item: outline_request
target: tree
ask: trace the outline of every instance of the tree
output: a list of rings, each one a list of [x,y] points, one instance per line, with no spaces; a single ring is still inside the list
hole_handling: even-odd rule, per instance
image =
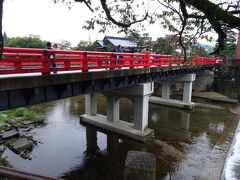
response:
[[[152,38],[150,37],[148,33],[144,33],[141,35],[139,31],[135,30],[130,32],[129,31],[129,35],[127,35],[127,39],[128,38],[132,41],[136,43],[138,44],[136,45],[140,46],[138,47],[145,46],[147,45],[149,41],[151,41]]]
[[[179,43],[184,50],[185,58],[186,56],[187,49],[191,44],[192,42],[196,42],[197,38],[202,37],[211,40],[211,37],[204,34],[213,30],[218,34],[218,46],[213,53],[218,53],[224,48],[227,37],[225,30],[224,32],[225,27],[239,29],[240,23],[239,10],[240,0],[195,0],[154,0],[150,1],[138,0],[116,0],[112,1],[102,0],[74,0],[77,2],[84,3],[91,11],[95,13],[91,19],[86,22],[88,23],[84,27],[88,29],[93,29],[96,25],[100,25],[100,31],[102,32],[106,31],[106,27],[120,27],[119,31],[127,32],[134,29],[145,28],[144,23],[147,22],[147,26],[156,22],[161,23],[163,27],[179,34]],[[0,0],[0,31],[2,32],[2,22],[3,0]],[[2,33],[0,35],[0,53],[3,49],[3,42]],[[55,2],[62,2],[71,4],[72,0],[52,0]],[[189,41],[183,42],[182,40],[186,35]]]
[[[209,52],[204,49],[203,47],[194,45],[194,46],[191,47],[190,51],[189,55],[190,53],[190,56],[194,56],[207,57],[209,56]]]
[[[63,39],[59,45],[59,49],[62,50],[70,50],[72,47],[70,42],[65,40],[64,41]]]
[[[224,49],[219,53],[219,57],[220,56],[228,58],[233,58],[235,57],[236,49],[237,33],[233,31],[229,30],[228,31],[227,33],[228,37],[226,41],[226,45]]]
[[[116,47],[113,46],[115,45],[113,45],[109,43],[110,44],[107,44],[105,49],[106,49],[107,52],[115,52],[116,51]]]
[[[120,27],[120,31],[126,32],[141,28],[144,29],[144,22],[148,22],[148,24],[152,24],[156,22],[160,22],[164,28],[179,34],[179,43],[182,47],[186,57],[187,48],[190,48],[192,44],[196,42],[199,37],[209,39],[207,40],[212,40],[212,38],[205,34],[213,30],[218,34],[218,46],[213,53],[219,53],[224,47],[227,36],[224,30],[226,27],[239,29],[240,19],[238,16],[240,13],[239,8],[240,0],[234,0],[230,1],[226,0],[218,0],[214,1],[210,0],[154,0],[150,1],[138,0],[127,0],[113,1],[101,0],[97,1],[89,0],[74,0],[77,2],[84,2],[95,14],[91,19],[87,21],[85,28],[92,29],[97,25],[101,26],[100,32],[104,32],[107,27]],[[183,43],[183,38],[189,39]],[[71,0],[62,0],[65,2]],[[56,2],[60,0],[53,0]]]
[[[7,38],[5,42],[5,46],[7,47],[24,48],[38,48],[42,49],[46,48],[46,41],[42,41],[39,36],[34,35],[30,35],[27,37],[19,37]]]
[[[80,41],[77,46],[73,48],[73,50],[86,51],[96,51],[97,49],[97,48],[96,44],[92,44],[86,41]]]
[[[155,44],[154,44],[152,48],[153,52],[157,52],[161,54],[169,54],[169,55],[173,54],[174,50],[170,45],[170,44],[165,38],[161,37],[159,38],[158,38]]]
[[[3,35],[3,40],[6,41],[7,37],[8,39],[6,32],[4,32]]]

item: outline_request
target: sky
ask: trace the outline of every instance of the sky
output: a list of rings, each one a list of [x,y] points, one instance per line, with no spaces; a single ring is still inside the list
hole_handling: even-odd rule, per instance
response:
[[[20,37],[27,36],[31,34],[40,36],[42,40],[59,43],[63,40],[71,42],[72,46],[76,46],[80,41],[89,41],[102,40],[105,35],[112,36],[124,37],[126,34],[119,34],[114,30],[110,30],[110,32],[102,33],[98,33],[98,29],[92,30],[90,31],[82,29],[84,22],[92,17],[93,13],[83,4],[77,3],[69,10],[67,6],[61,3],[54,4],[53,0],[4,0],[3,19],[3,31],[5,31],[8,37]],[[152,40],[156,40],[158,37],[162,37],[171,33],[161,28],[159,24],[155,23],[155,24],[147,28],[144,33],[149,33],[150,37],[152,37]]]
[[[7,34],[8,37],[27,36],[31,34],[40,36],[42,40],[54,42],[60,42],[64,40],[70,41],[73,46],[77,45],[80,40],[89,41],[102,40],[105,35],[112,36],[117,36],[124,37],[124,34],[119,34],[113,30],[104,34],[102,33],[98,33],[98,29],[89,31],[81,28],[84,24],[85,20],[89,19],[93,15],[87,7],[83,4],[77,3],[69,10],[67,6],[61,3],[54,4],[52,0],[4,0],[3,21],[3,29]],[[148,28],[146,32],[155,40],[159,37],[169,33],[162,29],[156,24],[152,27]]]

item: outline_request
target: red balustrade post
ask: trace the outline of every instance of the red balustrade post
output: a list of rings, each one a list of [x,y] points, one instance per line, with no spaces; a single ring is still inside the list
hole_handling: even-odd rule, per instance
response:
[[[82,62],[83,69],[82,72],[88,72],[88,63],[87,52],[84,52]]]
[[[133,69],[134,67],[134,57],[133,53],[130,57],[130,65],[131,65],[130,69]]]
[[[225,64],[225,66],[227,62],[226,61],[226,57],[224,57],[223,60],[223,64]],[[240,43],[240,42],[239,41],[239,43]]]
[[[97,62],[98,68],[101,68],[103,64],[103,63],[102,59],[98,57],[99,59]]]
[[[50,56],[49,58],[47,50],[44,50],[44,53],[43,53],[41,58],[43,59],[42,66],[42,75],[50,75]]]
[[[144,56],[145,60],[144,59],[145,63],[144,67],[150,67],[150,52],[148,51],[145,52],[145,58]]]
[[[64,68],[67,70],[69,70],[71,66],[70,64],[70,60],[66,61],[64,61]]]
[[[114,54],[112,54],[109,56],[110,60],[110,70],[114,70],[115,68],[115,63],[117,59],[116,59]]]
[[[20,61],[18,62],[14,62],[14,66],[15,70],[20,71],[22,70],[22,62]],[[20,59],[19,54],[18,56],[17,54],[16,59]]]

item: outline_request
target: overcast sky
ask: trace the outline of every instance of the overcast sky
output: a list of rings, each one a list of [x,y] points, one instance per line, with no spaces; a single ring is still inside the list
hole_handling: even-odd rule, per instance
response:
[[[70,11],[63,3],[54,4],[52,0],[4,0],[3,23],[3,31],[7,32],[7,37],[27,36],[31,34],[38,35],[44,40],[55,42],[61,42],[61,40],[66,40],[71,42],[74,47],[81,40],[88,41],[90,36],[90,41],[101,40],[105,35],[116,36],[124,36],[124,34],[120,35],[113,30],[112,29],[110,33],[106,32],[105,34],[99,33],[97,29],[94,31],[89,31],[82,29],[85,20],[90,19],[92,14],[85,5],[80,3],[76,3]],[[157,37],[164,36],[167,32],[161,29],[157,24],[151,27],[146,30],[155,41]]]
[[[123,37],[125,34],[119,34],[114,30],[110,30],[110,32],[98,33],[98,27],[94,30],[88,31],[81,28],[86,20],[90,19],[93,15],[87,7],[83,4],[79,3],[75,3],[75,4],[70,11],[67,6],[61,3],[54,4],[52,0],[4,0],[3,21],[3,29],[7,34],[8,37],[27,36],[31,34],[40,36],[42,40],[60,43],[63,39],[64,40],[70,41],[73,46],[77,45],[79,41],[83,40],[85,41],[89,41],[89,37],[92,42],[96,40],[102,40],[105,35]],[[146,32],[155,40],[159,37],[162,37],[170,33],[160,27],[160,25],[156,23],[147,28]],[[200,41],[204,43],[210,44],[211,43],[204,41]]]

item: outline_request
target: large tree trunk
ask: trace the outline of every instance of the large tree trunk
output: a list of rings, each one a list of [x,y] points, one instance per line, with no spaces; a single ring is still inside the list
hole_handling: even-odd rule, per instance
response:
[[[3,4],[4,0],[0,0],[0,62],[2,58],[2,56],[4,43],[3,39],[2,30],[2,24],[3,10]]]
[[[239,31],[237,45],[235,57],[236,59],[240,59],[240,31]]]
[[[227,26],[231,28],[235,28],[239,27],[240,21],[240,17],[235,16],[221,8],[216,4],[208,0],[185,0],[185,2],[191,5],[197,9],[203,12],[210,22],[211,21],[220,21],[225,24],[227,24]]]

